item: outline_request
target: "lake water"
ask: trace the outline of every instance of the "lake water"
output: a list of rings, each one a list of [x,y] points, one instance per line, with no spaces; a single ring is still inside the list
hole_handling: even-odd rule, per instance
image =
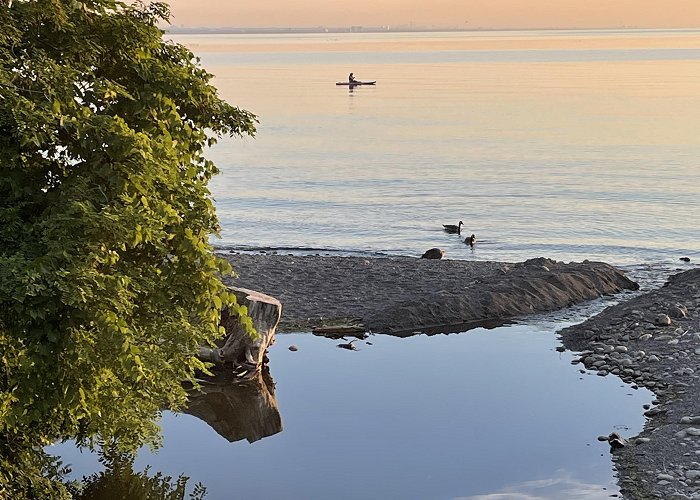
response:
[[[677,263],[679,256],[698,256],[700,208],[700,112],[700,31],[496,32],[491,33],[190,36],[175,38],[193,49],[212,73],[223,97],[261,117],[257,139],[222,141],[212,154],[223,173],[211,184],[223,226],[223,245],[232,247],[279,248],[417,255],[436,245],[445,249],[449,258],[515,261],[541,256],[567,260],[598,259],[621,265],[645,263]],[[441,224],[464,221],[467,234],[476,233],[479,244],[474,252],[441,231]],[[377,80],[377,87],[336,87],[352,70],[359,79]]]
[[[260,116],[256,139],[223,139],[210,153],[223,172],[211,185],[223,229],[218,246],[225,249],[331,254],[418,255],[435,245],[446,250],[448,258],[511,261],[542,256],[563,260],[601,259],[628,269],[644,283],[653,283],[672,270],[692,266],[698,257],[700,202],[700,30],[652,31],[605,31],[277,35],[192,35],[172,37],[198,54],[225,99]],[[603,378],[580,373],[569,353],[557,354],[556,330],[593,313],[601,304],[492,330],[403,339],[377,335],[355,352],[338,349],[332,340],[305,334],[280,335],[269,356],[275,387],[267,397],[270,427],[225,410],[208,424],[190,415],[164,415],[165,446],[157,455],[143,451],[136,464],[174,475],[185,473],[209,488],[208,498],[315,499],[443,499],[606,498],[617,491],[607,446],[594,438],[615,431],[634,436],[643,426],[642,406],[653,398],[647,391],[634,391],[612,376]],[[76,476],[96,469],[95,456],[79,454],[66,443],[54,449],[74,466]],[[442,224],[462,221],[479,242],[473,250],[442,230]],[[377,80],[376,87],[336,87],[352,70],[359,79]],[[215,401],[242,401],[245,396],[224,389]],[[238,439],[252,436],[253,444],[221,438],[224,428]]]

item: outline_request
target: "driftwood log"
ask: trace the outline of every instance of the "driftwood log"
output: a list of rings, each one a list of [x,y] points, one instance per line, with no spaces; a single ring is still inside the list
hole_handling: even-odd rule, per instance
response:
[[[201,347],[199,355],[200,359],[214,364],[213,370],[224,369],[231,369],[241,377],[247,379],[260,372],[266,358],[265,355],[268,347],[274,343],[276,329],[281,316],[282,306],[279,300],[259,292],[243,288],[232,287],[228,289],[235,294],[238,304],[246,306],[249,315],[258,334],[253,338],[240,323],[237,315],[229,313],[227,309],[222,310],[221,325],[225,327],[226,335],[217,344],[217,348]]]

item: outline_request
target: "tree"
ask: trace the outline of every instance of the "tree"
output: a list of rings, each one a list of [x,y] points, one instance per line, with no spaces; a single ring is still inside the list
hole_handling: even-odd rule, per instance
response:
[[[61,438],[73,437],[83,446],[115,441],[124,449],[134,449],[145,441],[157,444],[156,420],[162,408],[180,408],[187,398],[179,383],[205,367],[194,357],[199,345],[212,344],[221,334],[218,322],[222,306],[232,302],[219,278],[231,269],[215,255],[208,239],[218,231],[217,218],[207,185],[217,169],[203,154],[222,135],[238,136],[255,133],[255,115],[225,103],[210,82],[212,77],[186,47],[163,41],[158,23],[170,17],[166,4],[127,4],[111,0],[23,0],[0,4],[0,459],[0,497],[22,470],[11,470],[9,458]]]

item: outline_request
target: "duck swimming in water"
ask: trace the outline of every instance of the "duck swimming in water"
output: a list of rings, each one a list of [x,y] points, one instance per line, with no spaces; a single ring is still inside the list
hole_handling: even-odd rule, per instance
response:
[[[461,232],[461,227],[464,223],[461,221],[459,221],[458,225],[443,225],[444,230],[448,233],[455,234],[460,234]]]
[[[465,237],[464,243],[469,245],[473,247],[476,243],[476,238],[474,234],[472,234],[472,235],[466,238]]]

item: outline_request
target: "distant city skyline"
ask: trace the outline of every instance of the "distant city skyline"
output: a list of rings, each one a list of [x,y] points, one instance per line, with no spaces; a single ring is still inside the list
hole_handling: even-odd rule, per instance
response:
[[[539,28],[700,28],[700,0],[435,0],[428,2],[421,0],[354,0],[350,2],[329,2],[325,0],[259,0],[251,1],[211,0],[170,0],[174,27],[202,27],[213,28],[230,27],[287,28],[368,26],[373,27],[426,27],[460,29]]]

